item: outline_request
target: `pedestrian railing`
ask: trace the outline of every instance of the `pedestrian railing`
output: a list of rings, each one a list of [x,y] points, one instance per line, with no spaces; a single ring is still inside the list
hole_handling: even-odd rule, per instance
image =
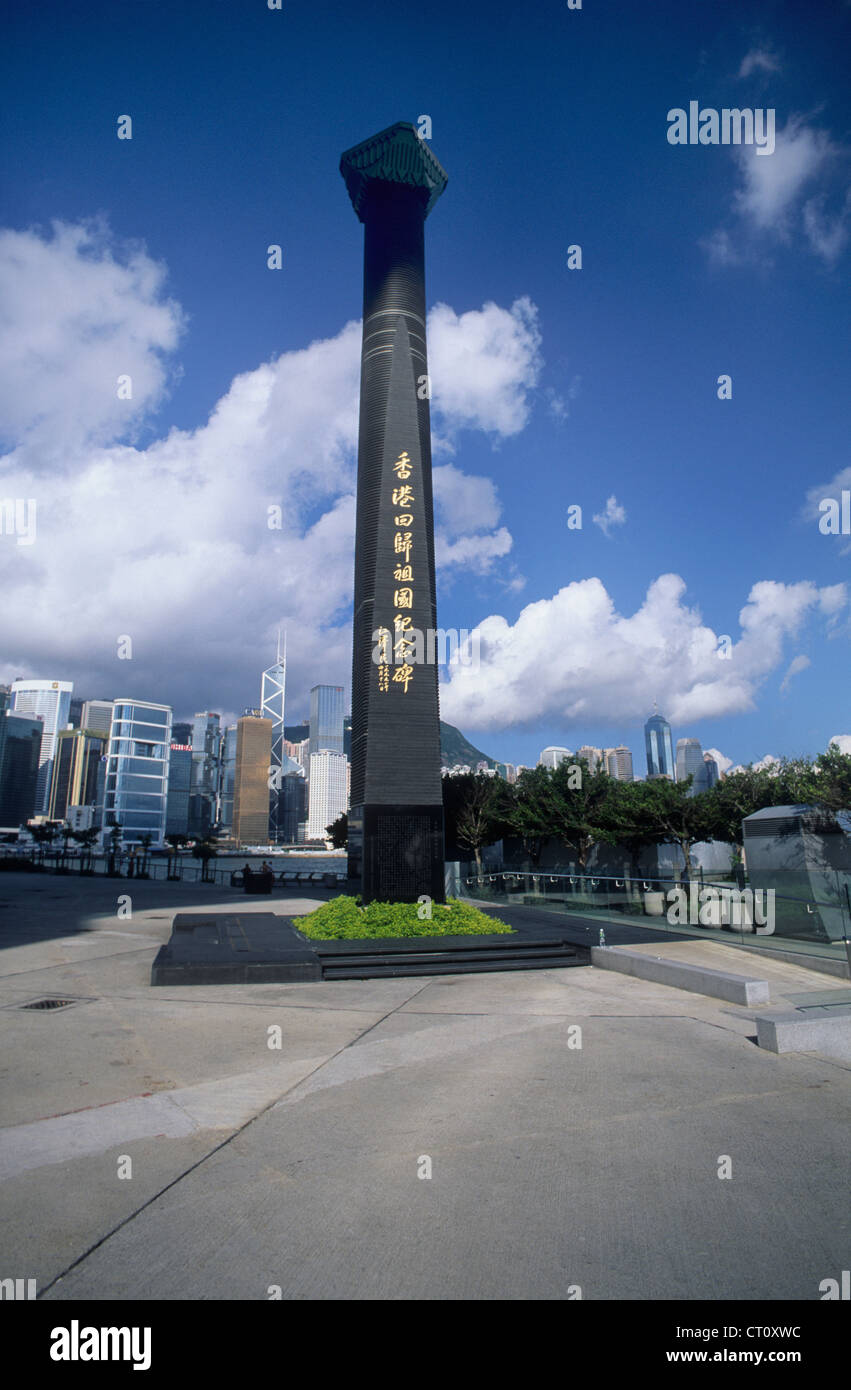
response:
[[[67,854],[52,848],[41,853],[37,850],[12,845],[0,847],[0,866],[15,867],[41,872],[160,881],[203,883],[218,887],[244,889],[243,872],[244,861],[229,860],[227,865],[216,864],[214,860],[209,860],[206,865],[189,857],[177,859],[154,855],[143,862],[141,854],[131,857],[124,853],[113,857],[99,852],[91,856],[70,850]],[[280,870],[272,868],[274,888],[337,886],[346,879],[346,874],[336,870],[305,870],[296,868]],[[258,868],[253,868],[253,876],[258,880],[263,877]]]
[[[476,871],[470,866],[460,880],[463,895],[496,903],[523,904],[557,912],[706,937],[772,950],[799,950],[851,962],[851,875],[838,870],[825,877],[826,893],[808,898],[732,880],[709,879],[700,874],[690,880],[665,877],[589,874],[512,869]]]

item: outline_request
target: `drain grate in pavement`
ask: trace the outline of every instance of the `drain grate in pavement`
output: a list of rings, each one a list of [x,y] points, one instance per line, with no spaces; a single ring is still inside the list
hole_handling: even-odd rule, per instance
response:
[[[44,1011],[58,1011],[83,1002],[92,1002],[89,1000],[76,998],[46,997],[17,1006],[23,1010]]]

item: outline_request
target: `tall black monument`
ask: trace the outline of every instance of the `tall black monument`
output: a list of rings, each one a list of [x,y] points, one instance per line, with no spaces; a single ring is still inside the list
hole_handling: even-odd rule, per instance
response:
[[[436,613],[428,370],[426,348],[423,222],[448,182],[442,167],[411,124],[401,121],[342,154],[340,166],[353,206],[365,229],[364,284],[355,566],[349,876],[361,880],[363,900],[413,901],[424,894],[439,902],[444,900],[444,860],[436,637]]]

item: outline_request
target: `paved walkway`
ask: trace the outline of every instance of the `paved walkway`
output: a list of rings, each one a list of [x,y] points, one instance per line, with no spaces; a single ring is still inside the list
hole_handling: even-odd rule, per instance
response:
[[[754,1046],[754,1011],[594,969],[293,985],[150,988],[150,965],[175,912],[204,908],[270,911],[270,902],[201,887],[3,874],[0,888],[0,1203],[4,1230],[1,1277],[37,1277],[40,1295],[52,1299],[265,1299],[276,1285],[285,1299],[562,1299],[578,1284],[585,1299],[819,1299],[819,1283],[849,1267],[847,1128],[851,1087],[849,1067],[811,1053],[776,1056]],[[772,1007],[788,992],[831,988],[826,976],[783,965],[796,976],[773,979]],[[52,994],[82,1001],[60,1012],[23,1011],[20,1005]],[[272,911],[308,911],[317,899],[273,897]],[[117,897],[130,889],[133,916],[117,918]],[[733,1177],[718,1178],[726,1154]]]

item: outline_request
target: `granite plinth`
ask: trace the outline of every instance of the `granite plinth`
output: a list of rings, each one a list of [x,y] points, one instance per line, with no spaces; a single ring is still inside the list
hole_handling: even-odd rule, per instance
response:
[[[159,949],[152,966],[151,985],[269,983],[318,980],[322,978],[321,968],[315,952],[296,931],[289,919],[272,914],[251,912],[242,914],[181,913],[174,918],[171,940]]]
[[[454,974],[553,968],[590,964],[589,951],[563,940],[558,934],[496,934],[401,938],[368,938],[352,940],[308,940],[298,931],[298,920],[264,913],[228,914],[183,913],[174,918],[171,940],[160,948],[152,966],[151,985],[284,983],[391,976]]]

